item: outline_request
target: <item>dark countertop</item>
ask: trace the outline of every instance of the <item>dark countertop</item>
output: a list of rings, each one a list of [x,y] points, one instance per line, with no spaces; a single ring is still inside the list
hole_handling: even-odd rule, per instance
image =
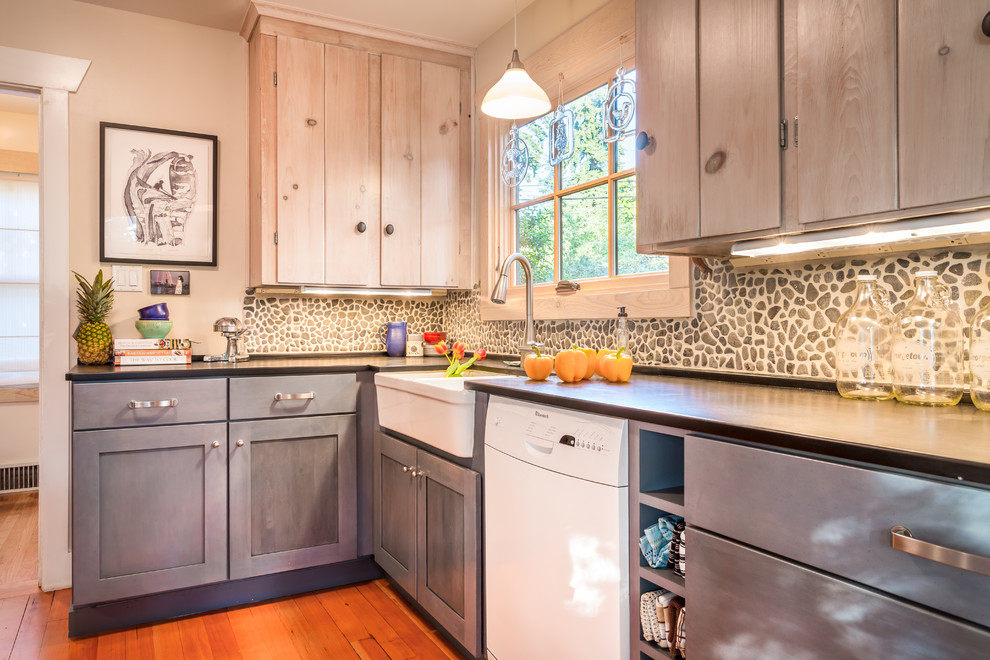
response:
[[[791,387],[723,382],[690,378],[634,374],[630,384],[611,384],[598,379],[565,385],[554,377],[540,383],[526,379],[489,379],[467,383],[468,389],[539,403],[578,409],[701,433],[859,462],[939,476],[951,480],[990,486],[990,414],[967,404],[948,408],[929,408],[900,404],[893,401],[876,402],[845,400],[835,392]]]
[[[867,402],[842,399],[835,391],[782,385],[741,383],[699,378],[635,373],[629,384],[610,384],[599,379],[566,385],[554,377],[540,383],[523,378],[489,379],[467,382],[468,389],[545,404],[560,406],[787,449],[926,474],[990,486],[990,414],[965,403],[951,408],[924,408],[892,402]],[[439,369],[447,365],[443,357],[392,358],[380,353],[357,353],[305,357],[255,357],[237,364],[195,362],[191,364],[141,367],[75,366],[65,376],[72,382],[146,379],[246,376],[340,372]],[[478,365],[481,369],[520,373],[494,359]]]

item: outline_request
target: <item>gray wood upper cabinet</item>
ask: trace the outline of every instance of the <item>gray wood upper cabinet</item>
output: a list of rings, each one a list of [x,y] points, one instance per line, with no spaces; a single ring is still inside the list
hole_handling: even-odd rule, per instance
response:
[[[481,475],[386,435],[376,432],[374,526],[375,559],[387,573],[469,651],[478,656],[482,654],[481,627]]]
[[[237,579],[353,559],[357,556],[357,443],[355,414],[230,423],[229,455],[230,497],[230,578]]]
[[[73,604],[89,604],[221,581],[227,579],[227,510],[226,423],[201,424],[74,432],[72,458]]]

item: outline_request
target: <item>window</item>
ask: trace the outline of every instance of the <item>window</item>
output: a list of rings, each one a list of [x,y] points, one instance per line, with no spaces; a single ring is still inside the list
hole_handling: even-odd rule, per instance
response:
[[[37,177],[32,175],[0,175],[0,386],[36,385],[38,381],[39,357],[39,190]]]
[[[552,113],[521,126],[518,135],[526,142],[530,156],[530,171],[525,180],[516,188],[512,206],[514,249],[525,255],[533,267],[534,284],[546,284],[564,280],[580,281],[668,271],[668,257],[637,254],[636,249],[636,192],[634,135],[608,144],[603,137],[602,120],[608,85],[603,84],[564,105],[574,116],[574,153],[555,167],[548,163],[548,139]],[[522,270],[518,267],[515,282],[521,284]],[[625,74],[634,81],[635,71]]]

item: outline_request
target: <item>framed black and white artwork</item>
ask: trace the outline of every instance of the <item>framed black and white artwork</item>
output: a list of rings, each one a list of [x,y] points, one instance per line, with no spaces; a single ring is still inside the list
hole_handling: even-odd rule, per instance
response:
[[[101,176],[100,193],[100,262],[215,266],[217,262],[217,206],[218,140],[216,136],[152,128],[101,122],[100,157]]]

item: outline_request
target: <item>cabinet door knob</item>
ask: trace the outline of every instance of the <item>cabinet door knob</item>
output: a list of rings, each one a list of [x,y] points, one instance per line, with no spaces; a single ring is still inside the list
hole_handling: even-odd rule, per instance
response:
[[[308,126],[313,127],[317,125],[317,121],[314,119],[310,118],[306,120],[307,127]]]
[[[990,37],[990,11],[983,18],[981,28],[982,32],[985,36]]]
[[[243,439],[240,439],[236,441],[236,446],[240,447],[244,446],[245,443]]]
[[[220,442],[216,440],[212,442],[212,447],[217,448],[221,447],[220,446]]]
[[[723,166],[726,160],[726,153],[722,149],[712,154],[707,161],[704,168],[706,173],[711,174],[717,173]]]
[[[360,233],[364,233],[365,232],[367,227],[365,222],[359,222],[356,226],[356,230]]]
[[[395,230],[393,225],[391,224],[387,224],[385,228],[385,232],[388,236],[393,234]]]
[[[655,144],[655,139],[643,130],[637,134],[635,142],[636,149],[642,151]]]

